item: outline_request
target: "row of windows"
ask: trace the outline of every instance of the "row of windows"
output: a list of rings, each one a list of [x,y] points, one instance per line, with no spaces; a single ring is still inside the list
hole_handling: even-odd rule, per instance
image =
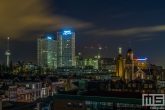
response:
[[[144,88],[153,88],[153,85],[151,84],[144,84]]]
[[[136,84],[132,84],[132,87],[136,87]],[[131,84],[128,84],[128,87],[131,87]]]
[[[144,88],[153,88],[153,85],[151,84],[144,84]],[[135,87],[136,87],[136,84],[132,84],[133,85],[131,86],[131,84],[129,84],[128,83],[128,87]]]
[[[32,84],[32,89],[41,89],[41,84]],[[30,84],[26,84],[26,87],[30,87]]]
[[[68,102],[67,105],[69,107],[76,107],[83,108],[83,107],[82,103],[72,102]]]
[[[102,110],[102,109],[110,108],[107,110],[112,109],[113,106],[113,102],[92,102],[92,101],[87,101],[85,103],[87,108],[93,108],[94,107],[95,109],[99,109],[100,110],[101,109]],[[125,104],[125,103],[117,103],[117,107],[136,107],[136,108],[142,107],[141,104]],[[101,109],[101,108],[103,108]],[[100,108],[100,109],[99,108]]]

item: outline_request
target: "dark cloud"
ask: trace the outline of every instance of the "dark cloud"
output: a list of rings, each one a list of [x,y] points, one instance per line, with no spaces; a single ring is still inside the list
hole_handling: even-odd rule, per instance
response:
[[[151,37],[155,36],[155,33],[160,32],[164,32],[165,30],[165,25],[158,25],[156,26],[142,27],[128,28],[124,29],[110,30],[102,28],[98,29],[100,28],[96,29],[92,29],[88,31],[84,32],[84,34],[92,34],[98,36],[108,36],[113,37],[113,36],[117,37],[115,36],[120,37],[130,37],[128,36],[137,37]]]
[[[0,16],[1,14],[0,21],[0,35],[2,39],[7,37],[8,36],[12,38],[13,39],[23,38],[23,36],[26,36],[26,38],[28,34],[33,32],[31,36],[30,34],[26,40],[30,40],[30,39],[37,34],[40,34],[44,32],[51,31],[65,27],[68,27],[80,29],[91,27],[91,24],[79,20],[64,16],[62,16],[55,14],[54,15],[50,14],[48,8],[46,8],[50,5],[45,1],[41,0],[30,0],[26,1],[20,0],[12,0],[14,1],[8,0],[0,0]],[[37,32],[38,33],[34,33],[35,32]]]

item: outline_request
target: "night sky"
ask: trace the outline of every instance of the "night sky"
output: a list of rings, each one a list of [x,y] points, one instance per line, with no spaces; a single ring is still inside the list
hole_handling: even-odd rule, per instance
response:
[[[85,46],[89,47],[92,46],[96,47],[99,43],[102,47],[107,46],[107,50],[102,50],[102,57],[116,57],[118,50],[119,46],[123,47],[123,55],[124,57],[129,47],[129,40],[131,43],[131,49],[133,50],[135,57],[147,57],[149,60],[149,62],[158,65],[165,66],[165,24],[165,1],[147,0],[140,0],[136,1],[130,0],[27,0],[26,2],[23,0],[0,0],[0,63],[5,62],[6,38],[10,36],[10,43],[11,59],[14,63],[19,60],[24,60],[26,63],[31,61],[35,63],[37,62],[37,39],[40,35],[48,33],[56,36],[56,32],[63,29],[68,28],[75,32],[76,36],[76,53],[80,52],[85,53],[86,56],[92,56],[97,54],[97,49],[84,49]]]

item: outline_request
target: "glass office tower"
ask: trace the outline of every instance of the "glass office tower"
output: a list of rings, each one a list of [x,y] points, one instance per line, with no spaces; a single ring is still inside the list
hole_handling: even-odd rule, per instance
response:
[[[53,69],[53,70],[57,68],[57,41],[51,37],[49,36],[44,36],[40,38],[37,40],[37,61],[39,66],[44,67],[51,69]]]
[[[57,59],[58,61],[58,67],[74,66],[76,65],[75,58],[75,33],[70,31],[71,30],[66,30],[62,32],[57,32],[57,36],[58,46],[57,45],[58,51]]]

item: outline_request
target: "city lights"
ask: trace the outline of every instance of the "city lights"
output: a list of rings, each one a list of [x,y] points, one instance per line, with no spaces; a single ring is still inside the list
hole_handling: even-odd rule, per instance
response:
[[[48,37],[46,38],[51,40],[53,38],[48,36]]]
[[[151,2],[145,1],[126,1],[104,0],[86,1],[72,0],[63,2],[62,0],[29,0],[25,2],[22,0],[16,0],[12,2],[8,0],[0,0],[0,88],[0,110],[140,110],[165,109],[165,48],[164,44],[165,38],[165,25],[164,21],[165,17],[163,14],[165,1],[157,2],[156,0]]]

